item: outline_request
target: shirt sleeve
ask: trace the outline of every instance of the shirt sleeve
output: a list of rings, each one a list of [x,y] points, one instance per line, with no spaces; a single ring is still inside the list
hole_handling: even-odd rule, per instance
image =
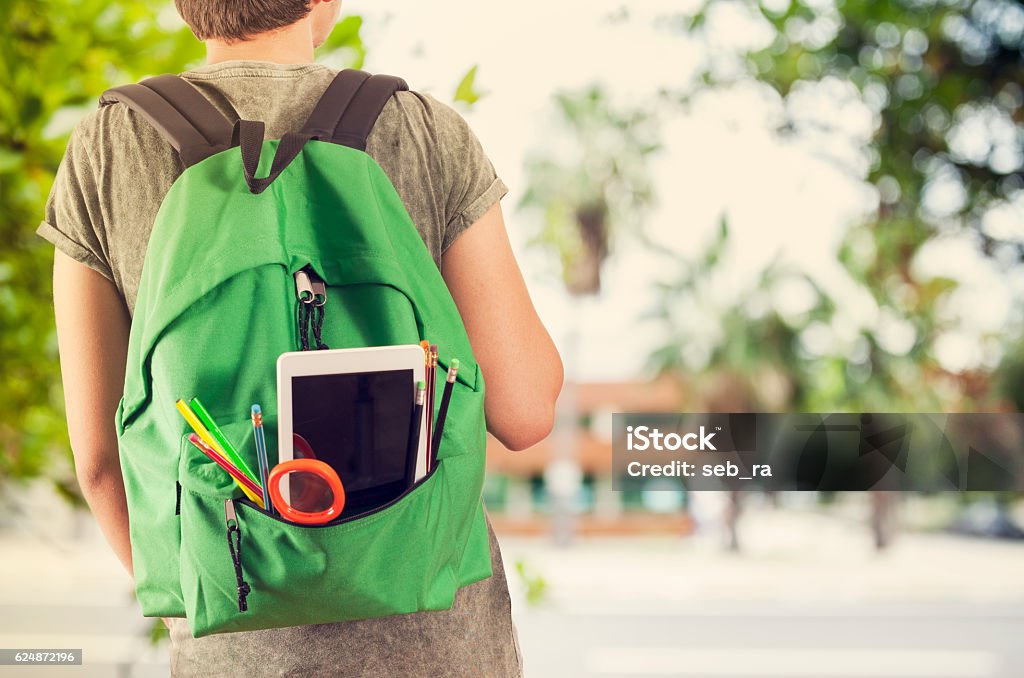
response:
[[[445,227],[441,243],[442,253],[469,227],[508,192],[508,188],[497,175],[479,140],[466,121],[455,109],[434,99],[433,116],[445,187],[447,194],[444,207]]]
[[[52,243],[61,252],[95,270],[113,282],[112,270],[106,253],[100,197],[94,167],[90,156],[82,140],[80,126],[76,126],[71,135],[64,155],[59,165],[45,208],[45,217],[36,230],[37,235]]]

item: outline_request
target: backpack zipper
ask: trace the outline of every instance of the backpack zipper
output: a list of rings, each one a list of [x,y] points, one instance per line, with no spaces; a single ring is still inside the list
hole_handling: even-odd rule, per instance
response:
[[[276,521],[287,525],[300,527],[304,529],[318,529],[329,528],[379,513],[393,506],[426,482],[436,473],[444,460],[439,460],[437,465],[428,472],[424,477],[417,481],[398,496],[379,506],[355,515],[342,518],[323,524],[300,525],[291,522],[274,513],[269,513],[245,497],[238,499],[239,503]]]
[[[312,302],[314,296],[311,279],[306,268],[298,270],[294,275],[296,286],[296,292],[299,302],[305,304]]]
[[[302,303],[309,304],[316,306],[325,306],[327,299],[326,283],[315,271],[310,265],[306,265],[294,274],[296,285],[296,292],[298,300]]]
[[[312,302],[314,306],[324,306],[327,301],[326,283],[311,267],[307,266],[308,272],[312,287],[313,295]]]
[[[244,579],[241,561],[241,534],[233,499],[225,499],[225,518],[227,529],[227,539],[231,558],[236,578],[239,612],[247,612],[247,597],[251,590],[250,586]]]
[[[311,323],[315,342],[315,348],[320,349],[330,348],[322,342],[321,333],[325,312],[324,307],[327,301],[327,294],[326,283],[315,271],[311,265],[307,265],[295,272],[296,295],[299,302],[297,317],[300,350],[310,350],[309,337],[309,331]]]

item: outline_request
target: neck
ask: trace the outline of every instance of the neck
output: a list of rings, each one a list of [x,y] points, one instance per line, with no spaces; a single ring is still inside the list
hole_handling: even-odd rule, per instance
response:
[[[231,60],[248,60],[267,61],[283,64],[312,63],[314,59],[311,25],[307,19],[286,27],[259,35],[244,41],[229,42],[219,39],[210,39],[206,41],[207,63],[211,64]]]

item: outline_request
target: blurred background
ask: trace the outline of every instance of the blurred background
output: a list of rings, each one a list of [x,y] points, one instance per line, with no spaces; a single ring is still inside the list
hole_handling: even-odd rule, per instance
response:
[[[1024,5],[998,0],[616,2],[609,0],[522,1],[503,6],[459,0],[417,2],[346,3],[343,19],[317,57],[326,64],[395,73],[461,110],[512,192],[503,200],[509,232],[538,309],[561,350],[568,372],[555,433],[531,450],[513,454],[490,440],[485,498],[503,546],[527,676],[1018,676],[1024,657],[1024,504],[1019,496],[999,494],[776,494],[685,493],[663,479],[611,491],[611,413],[626,411],[836,411],[945,412],[1020,411],[1024,401]],[[201,64],[205,55],[168,2],[24,1],[0,4],[0,446],[0,647],[84,647],[87,667],[75,675],[166,676],[167,650],[159,628],[139,616],[129,584],[82,504],[67,442],[50,296],[51,246],[33,235],[70,130],[106,87]]]

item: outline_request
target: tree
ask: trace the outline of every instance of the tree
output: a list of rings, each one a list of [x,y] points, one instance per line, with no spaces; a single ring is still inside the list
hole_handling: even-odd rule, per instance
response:
[[[701,74],[700,82],[717,88],[752,79],[772,89],[781,100],[778,134],[819,140],[839,131],[827,117],[807,112],[808,94],[829,97],[853,95],[872,112],[874,130],[864,154],[865,168],[845,167],[876,190],[879,201],[872,217],[850,228],[838,253],[839,262],[854,281],[869,294],[884,322],[860,330],[852,351],[834,342],[837,303],[815,290],[813,307],[794,323],[772,312],[752,314],[745,301],[718,314],[723,326],[738,318],[703,368],[712,374],[757,374],[759,362],[782,361],[789,399],[773,407],[826,411],[950,411],[1018,407],[1024,398],[1019,379],[993,379],[993,365],[950,366],[942,363],[936,349],[946,335],[966,329],[964,321],[949,310],[958,282],[942,275],[927,277],[915,272],[915,263],[928,245],[949,234],[966,235],[978,250],[1010,271],[1024,260],[1024,239],[1018,229],[1008,228],[1006,214],[1024,209],[1024,6],[1004,0],[890,0],[874,3],[740,0],[733,2],[706,2],[693,14],[675,17],[677,26],[713,45],[716,12],[727,5],[768,30],[769,40],[733,55],[714,54]],[[661,370],[675,370],[688,345],[673,321],[678,295],[663,295],[658,314],[680,337],[654,355],[654,365]],[[976,337],[976,343],[993,339],[1001,343],[1005,373],[1021,374],[1020,307],[1016,321],[995,336]],[[872,503],[877,547],[883,548],[890,540],[892,495],[875,492]],[[673,291],[693,290],[699,281],[684,275]],[[904,333],[903,347],[893,347],[891,328]],[[756,385],[749,380],[738,391],[758,397]],[[690,85],[680,90],[680,101],[688,103],[695,90]],[[770,289],[774,275],[769,270],[762,283]]]
[[[602,87],[592,86],[582,90],[557,92],[555,98],[561,138],[552,146],[531,155],[526,163],[527,187],[519,208],[540,212],[542,227],[531,244],[555,251],[561,261],[563,281],[571,295],[588,295],[600,292],[600,270],[616,238],[628,231],[641,236],[643,219],[653,199],[653,187],[648,171],[648,157],[660,148],[656,114],[645,109],[621,110],[615,107]]]
[[[0,4],[0,25],[4,26],[0,47],[0,70],[5,78],[0,89],[0,345],[0,390],[4,401],[0,413],[0,483],[44,475],[51,478],[68,498],[79,495],[71,468],[51,302],[52,247],[34,234],[71,128],[79,118],[94,107],[100,94],[108,87],[164,72],[179,72],[202,61],[204,48],[175,16],[169,2],[158,12],[152,3],[139,0],[112,3],[95,0],[26,1]],[[342,21],[321,50],[321,55],[337,54],[357,66],[365,54],[359,34],[361,18],[353,16]]]
[[[1024,110],[1021,84],[1024,80],[1024,10],[1019,3],[995,0],[950,2],[897,0],[873,3],[848,3],[738,0],[734,2],[706,2],[694,13],[675,17],[675,26],[712,44],[723,6],[765,30],[767,40],[734,54],[714,50],[698,80],[714,89],[752,80],[772,89],[780,101],[778,134],[819,140],[841,131],[827,118],[807,108],[810,97],[852,96],[851,105],[863,104],[872,113],[874,130],[863,155],[864,167],[849,163],[844,169],[876,189],[878,206],[869,219],[850,228],[837,256],[846,273],[871,296],[884,323],[860,330],[855,351],[840,347],[814,355],[807,351],[812,332],[828,328],[836,301],[790,328],[795,360],[786,369],[805,383],[793,385],[791,407],[824,410],[953,410],[1006,405],[991,381],[991,365],[954,368],[940,362],[936,349],[947,332],[965,330],[963,321],[949,312],[957,282],[944,276],[928,277],[915,273],[915,264],[926,245],[951,232],[969,236],[980,250],[1009,269],[1024,259],[1024,240],[991,218],[994,213],[1024,203]],[[909,338],[897,349],[884,335],[896,326]],[[711,370],[733,364],[735,352],[724,348]],[[1000,336],[1008,359],[1013,357],[1012,326]],[[693,83],[678,91],[684,104],[695,94]],[[746,331],[754,332],[762,321],[754,321]],[[736,334],[724,340],[743,343]]]

